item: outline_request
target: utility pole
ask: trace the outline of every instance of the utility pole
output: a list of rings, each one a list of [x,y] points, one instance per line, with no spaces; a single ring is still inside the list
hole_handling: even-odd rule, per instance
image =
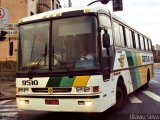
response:
[[[68,0],[68,3],[69,7],[73,7],[72,6],[71,0]]]

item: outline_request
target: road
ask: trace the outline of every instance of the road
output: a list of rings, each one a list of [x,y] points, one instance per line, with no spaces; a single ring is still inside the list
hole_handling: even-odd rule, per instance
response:
[[[16,104],[16,100],[8,100],[0,101],[0,120],[11,120],[9,119],[16,120],[44,120],[52,120],[50,119],[57,120],[105,120],[131,120],[139,119],[144,120],[160,120],[160,69],[155,69],[154,73],[155,75],[154,80],[151,80],[149,84],[149,88],[145,90],[141,89],[138,90],[132,94],[128,96],[128,100],[125,106],[122,110],[115,112],[108,110],[105,112],[101,114],[92,114],[86,113],[88,114],[80,113],[59,113],[43,112],[39,112],[31,111],[33,112],[25,111],[19,111],[17,108]]]

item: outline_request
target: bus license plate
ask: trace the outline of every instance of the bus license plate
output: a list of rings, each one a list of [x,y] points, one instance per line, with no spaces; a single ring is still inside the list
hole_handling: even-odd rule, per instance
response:
[[[59,105],[59,100],[50,100],[46,99],[45,102],[45,104],[50,105]]]

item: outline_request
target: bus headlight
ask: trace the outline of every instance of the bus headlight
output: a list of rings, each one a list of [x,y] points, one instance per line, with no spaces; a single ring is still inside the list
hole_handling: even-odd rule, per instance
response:
[[[87,106],[91,106],[92,104],[92,102],[88,101],[86,101],[85,104]]]
[[[29,88],[17,88],[17,93],[24,93],[29,92]]]
[[[29,104],[29,100],[20,100],[18,103],[21,105],[28,104]]]
[[[90,101],[78,101],[78,105],[80,105],[91,106],[92,104],[92,102]]]

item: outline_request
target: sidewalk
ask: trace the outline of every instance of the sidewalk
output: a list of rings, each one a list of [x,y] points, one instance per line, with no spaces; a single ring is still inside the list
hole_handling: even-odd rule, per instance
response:
[[[0,101],[3,100],[14,99],[16,95],[16,89],[15,80],[0,80]]]

